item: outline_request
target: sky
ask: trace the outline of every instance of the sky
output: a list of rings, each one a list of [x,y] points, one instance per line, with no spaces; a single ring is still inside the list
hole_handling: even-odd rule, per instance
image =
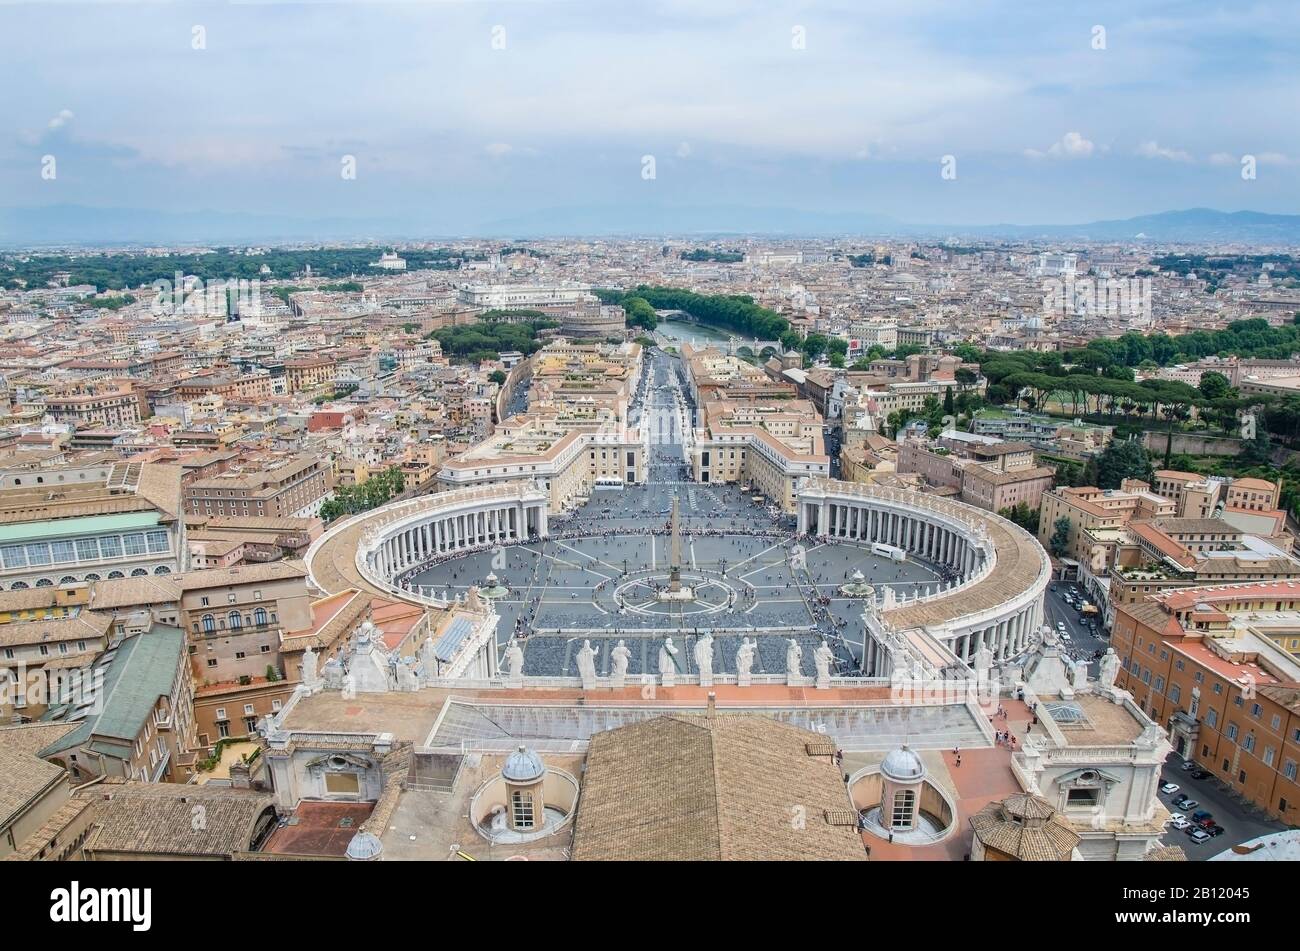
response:
[[[392,221],[429,235],[471,234],[580,214],[613,227],[690,212],[692,223],[738,208],[882,216],[918,224],[1076,223],[1194,207],[1300,214],[1300,5],[1292,2],[993,2],[989,0],[660,0],[406,0],[0,1],[0,207],[77,205],[172,212]],[[1243,156],[1254,157],[1255,177],[1242,176]]]

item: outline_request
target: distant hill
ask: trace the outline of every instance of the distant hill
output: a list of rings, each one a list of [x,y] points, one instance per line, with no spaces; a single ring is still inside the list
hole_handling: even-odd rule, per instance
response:
[[[1300,245],[1300,216],[1246,211],[1228,212],[1199,208],[1078,224],[1018,225],[1014,224],[960,225],[910,223],[868,212],[823,212],[789,208],[722,205],[665,206],[639,205],[568,206],[534,211],[460,230],[463,234],[488,237],[713,235],[915,237],[963,237],[1084,241]],[[175,212],[144,209],[57,205],[0,209],[0,247],[33,247],[59,245],[270,243],[305,241],[371,241],[452,237],[446,233],[433,234],[420,220],[324,218],[316,219],[228,212]]]

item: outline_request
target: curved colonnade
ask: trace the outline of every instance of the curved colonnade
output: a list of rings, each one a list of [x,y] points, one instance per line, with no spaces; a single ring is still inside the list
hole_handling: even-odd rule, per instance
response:
[[[1051,576],[1050,562],[1038,541],[1011,521],[976,507],[910,491],[834,480],[806,480],[797,493],[796,508],[800,533],[835,541],[887,544],[957,571],[956,585],[928,596],[890,606],[878,613],[884,628],[897,632],[922,630],[967,665],[981,649],[988,649],[994,662],[1005,661],[1028,648],[1043,617],[1043,597]],[[864,669],[869,675],[887,676],[892,672],[878,642],[868,636]],[[912,646],[928,666],[942,668],[945,660],[917,639]]]
[[[1000,516],[971,506],[910,491],[831,480],[806,480],[797,491],[798,532],[834,542],[887,544],[934,563],[950,566],[957,576],[951,587],[909,601],[886,601],[867,612],[863,667],[868,676],[889,676],[899,664],[898,654],[885,646],[902,636],[914,658],[933,671],[958,661],[971,665],[983,649],[994,663],[1010,659],[1030,647],[1043,615],[1043,597],[1051,575],[1046,551],[1026,531]],[[334,525],[310,547],[305,560],[313,583],[328,594],[356,587],[428,606],[445,606],[442,600],[400,587],[395,580],[435,560],[487,547],[548,537],[548,495],[530,482],[522,481],[434,494],[384,506]]]

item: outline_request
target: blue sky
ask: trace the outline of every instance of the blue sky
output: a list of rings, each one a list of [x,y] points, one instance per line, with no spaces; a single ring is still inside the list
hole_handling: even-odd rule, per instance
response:
[[[1300,214],[1300,5],[1292,3],[1016,3],[918,0],[790,3],[729,0],[468,2],[339,0],[332,2],[0,2],[0,207],[56,204],[399,220],[434,234],[463,233],[555,208],[592,207],[614,217],[638,210],[719,205],[883,214],[905,221],[953,224],[1078,222],[1197,206]],[[1257,178],[1243,181],[1239,159],[1256,156]],[[956,156],[956,180],[940,177],[944,155]],[[339,175],[345,155],[356,156],[356,180]],[[45,155],[57,159],[57,178],[40,178]],[[645,155],[655,156],[655,179],[641,176]],[[195,26],[205,31],[206,49],[192,49]],[[1093,49],[1097,26],[1105,29],[1105,49]]]

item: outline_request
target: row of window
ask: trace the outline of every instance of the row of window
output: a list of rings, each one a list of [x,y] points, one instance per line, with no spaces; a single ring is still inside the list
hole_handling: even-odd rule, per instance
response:
[[[108,571],[106,577],[94,572],[85,573],[80,579],[73,575],[65,575],[58,578],[57,585],[63,585],[77,583],[78,581],[97,582],[105,579],[114,580],[128,577],[125,573],[119,570]],[[41,588],[53,586],[57,583],[53,578],[43,577],[35,580],[32,584],[22,581],[15,581],[10,585],[9,590],[26,590],[32,587]],[[171,569],[164,564],[154,567],[153,574],[158,575],[171,574]],[[144,568],[136,568],[131,570],[130,577],[143,577],[149,575],[149,571]]]
[[[170,549],[167,533],[163,531],[146,532],[30,543],[23,545],[7,545],[0,548],[0,555],[5,569],[16,569],[92,561],[150,554],[166,554]]]
[[[270,621],[275,622],[277,616],[273,613],[269,614],[265,609],[258,607],[249,615],[243,615],[238,611],[229,611],[224,620],[218,618],[211,614],[202,615],[201,623],[203,633],[211,633],[221,629],[239,630],[247,624],[253,626],[265,626]],[[199,628],[197,624],[194,629],[198,632]]]

